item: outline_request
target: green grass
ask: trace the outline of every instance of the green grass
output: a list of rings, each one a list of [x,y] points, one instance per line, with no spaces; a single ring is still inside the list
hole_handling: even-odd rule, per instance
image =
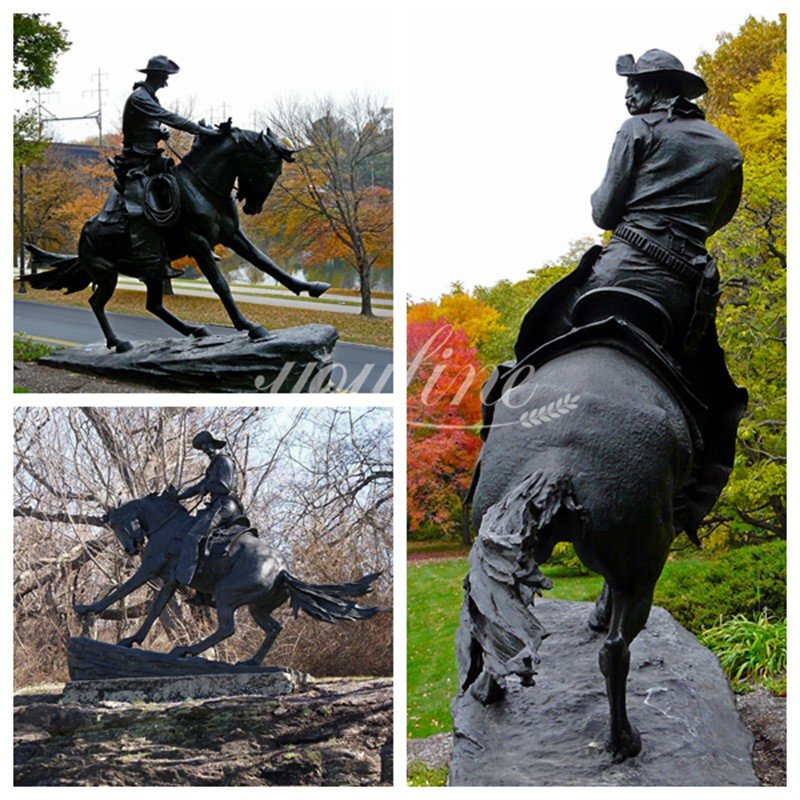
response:
[[[35,361],[45,356],[52,354],[56,349],[51,346],[40,342],[34,341],[31,337],[24,334],[16,334],[14,337],[14,359],[22,361]]]
[[[408,570],[407,672],[408,680],[408,737],[421,738],[451,730],[451,722],[449,706],[457,688],[454,641],[462,598],[462,580],[468,569],[466,558],[455,558],[417,564],[409,563]],[[584,577],[557,577],[553,590],[546,593],[547,597],[579,601],[594,600],[600,591],[602,580],[599,576]],[[554,573],[544,568],[545,573],[552,577]]]
[[[786,619],[772,619],[765,611],[755,618],[739,614],[704,632],[699,639],[716,654],[735,691],[746,691],[754,685],[763,685],[780,694],[781,687],[785,691],[785,678],[787,658],[787,630]]]
[[[431,768],[419,761],[415,761],[408,765],[407,782],[409,786],[446,786],[447,784],[449,770],[448,767]]]

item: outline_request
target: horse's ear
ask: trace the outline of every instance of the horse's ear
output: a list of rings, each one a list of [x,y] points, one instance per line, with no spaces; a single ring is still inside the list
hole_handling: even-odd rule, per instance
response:
[[[208,127],[206,122],[205,118],[201,118],[203,119],[198,120],[198,125],[202,127]]]

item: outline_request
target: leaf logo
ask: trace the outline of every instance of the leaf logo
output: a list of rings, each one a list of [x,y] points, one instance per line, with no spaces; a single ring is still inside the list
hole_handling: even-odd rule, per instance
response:
[[[580,395],[573,396],[569,393],[561,398],[537,409],[524,412],[520,417],[519,421],[523,428],[529,428],[540,425],[544,423],[558,419],[574,410],[578,408],[578,402]]]

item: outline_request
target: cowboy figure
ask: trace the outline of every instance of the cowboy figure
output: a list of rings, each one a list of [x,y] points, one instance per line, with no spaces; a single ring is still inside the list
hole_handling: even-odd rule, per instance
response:
[[[516,363],[500,365],[485,388],[483,436],[490,435],[492,409],[508,379],[519,374],[521,365],[535,362],[555,339],[564,345],[570,331],[613,317],[633,325],[647,341],[656,341],[665,360],[685,379],[708,412],[698,420],[705,450],[696,463],[692,485],[687,489],[683,523],[691,537],[723,487],[732,466],[737,425],[746,405],[746,392],[734,386],[717,340],[714,321],[719,292],[719,277],[715,262],[705,249],[706,238],[732,220],[742,191],[742,156],[734,141],[704,120],[703,111],[691,101],[708,91],[702,78],[684,69],[675,55],[652,48],[635,61],[631,54],[617,59],[616,72],[627,79],[626,105],[631,117],[623,123],[614,142],[603,182],[591,197],[594,223],[613,234],[605,247],[594,246],[583,257],[575,270],[547,290],[524,317],[515,347]]]
[[[205,430],[196,435],[192,442],[192,447],[205,453],[211,459],[204,476],[199,482],[184,489],[178,495],[178,499],[184,499],[196,496],[208,496],[209,500],[196,516],[183,541],[176,568],[176,579],[185,586],[190,584],[197,568],[199,544],[202,538],[215,528],[226,526],[243,515],[243,507],[237,493],[237,485],[234,464],[231,458],[220,451],[227,445],[225,441],[215,439],[209,431]]]
[[[131,250],[130,257],[136,264],[142,277],[173,277],[182,273],[171,269],[166,247],[161,233],[145,216],[145,188],[150,176],[172,170],[172,160],[164,157],[157,143],[168,138],[169,133],[161,124],[193,134],[218,135],[218,131],[203,126],[163,108],[156,95],[157,91],[166,86],[170,75],[178,73],[179,66],[163,54],[150,58],[146,67],[137,71],[145,73],[146,79],[136,83],[124,106],[122,123],[123,135],[123,150],[113,161],[116,176],[115,189],[100,215],[100,221],[115,222],[122,213],[126,216]]]

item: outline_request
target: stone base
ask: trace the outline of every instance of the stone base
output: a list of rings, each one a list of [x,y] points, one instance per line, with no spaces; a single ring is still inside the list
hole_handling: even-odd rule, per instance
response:
[[[107,377],[157,384],[160,388],[171,387],[198,392],[254,392],[287,393],[327,392],[334,389],[330,377],[333,365],[333,352],[338,336],[336,329],[327,325],[306,325],[272,332],[263,340],[250,340],[246,334],[216,335],[199,339],[188,337],[132,342],[134,349],[125,353],[110,351],[103,343],[62,350],[40,360],[41,364]]]
[[[450,773],[450,785],[591,786],[759,786],[751,759],[752,737],[738,717],[731,692],[716,658],[663,609],[653,607],[647,627],[633,643],[628,688],[628,715],[643,737],[641,755],[616,765],[604,747],[609,715],[604,680],[598,665],[598,653],[605,637],[588,629],[585,623],[594,604],[546,600],[536,604],[535,614],[551,634],[541,645],[535,686],[526,688],[510,681],[507,697],[485,708],[468,693],[453,700],[454,742]]]
[[[70,677],[73,682],[152,678],[159,680],[166,678],[173,679],[190,676],[207,676],[213,678],[234,674],[248,676],[269,676],[277,673],[293,675],[294,680],[305,683],[306,675],[283,667],[230,664],[196,656],[174,657],[167,654],[136,648],[128,648],[83,637],[70,637],[67,641],[67,658]]]
[[[66,684],[60,702],[87,705],[98,705],[109,701],[129,703],[142,702],[154,703],[179,702],[188,699],[198,700],[226,696],[249,696],[274,697],[290,694],[306,686],[308,675],[286,668],[276,667],[265,673],[236,673],[169,677],[71,681]]]

